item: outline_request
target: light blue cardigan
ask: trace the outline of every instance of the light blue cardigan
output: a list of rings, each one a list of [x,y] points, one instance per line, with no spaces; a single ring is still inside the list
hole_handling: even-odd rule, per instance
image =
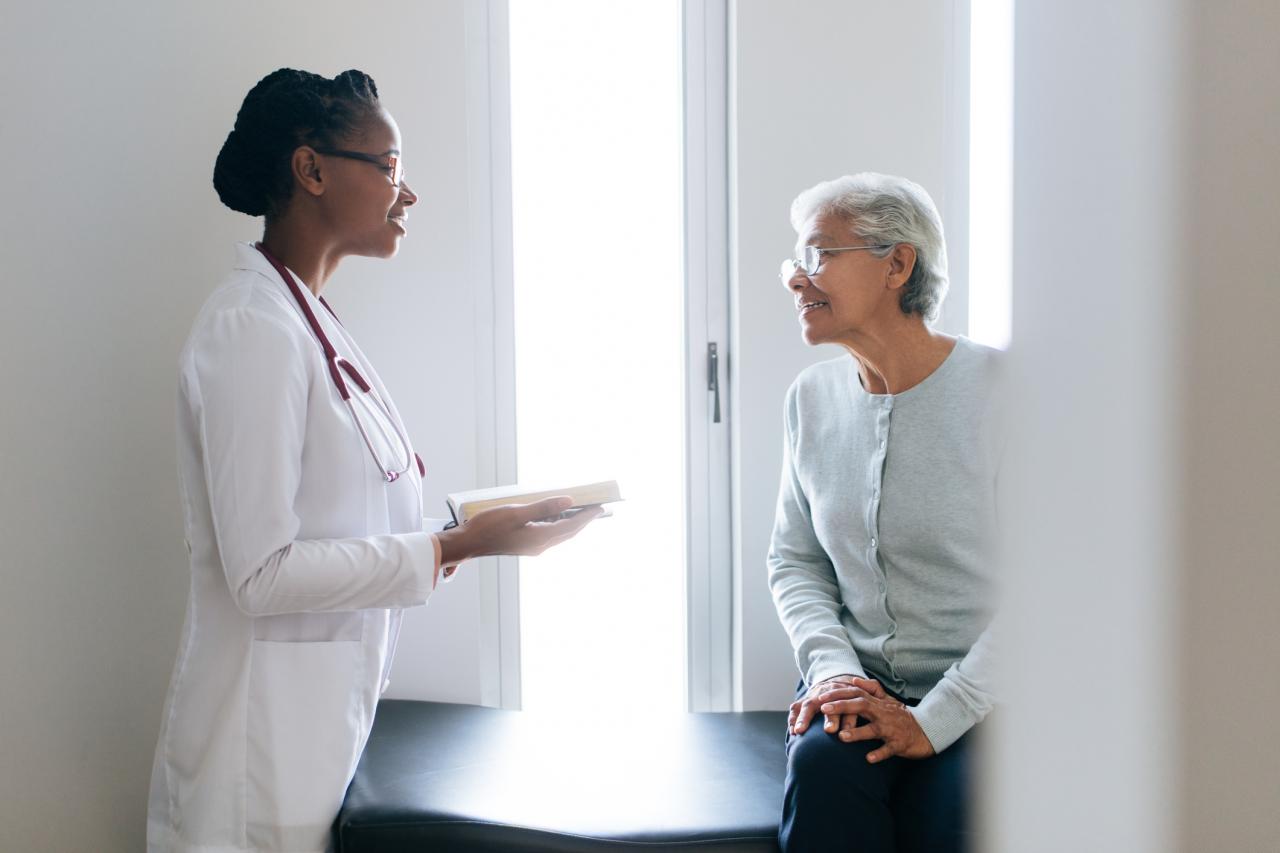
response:
[[[921,383],[897,395],[871,395],[862,388],[854,358],[845,356],[803,370],[787,393],[785,408],[786,453],[768,563],[770,588],[805,681],[810,684],[841,674],[869,675],[903,697],[922,700],[913,712],[936,752],[942,751],[988,714],[994,703],[992,634],[996,572],[996,486],[1005,433],[998,385],[1000,353],[961,337],[947,359]]]

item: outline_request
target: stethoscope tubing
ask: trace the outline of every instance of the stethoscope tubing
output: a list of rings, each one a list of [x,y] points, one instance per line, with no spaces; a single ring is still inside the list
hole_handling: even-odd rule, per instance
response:
[[[386,483],[390,484],[409,471],[416,459],[421,476],[425,476],[425,467],[420,457],[413,452],[407,437],[379,393],[349,360],[340,356],[325,333],[296,280],[282,262],[258,243],[254,245],[279,274],[299,306],[307,322],[323,351],[330,374],[355,423],[357,430],[372,456]],[[350,390],[342,375],[344,371],[366,397],[372,400],[394,433],[394,437],[403,452],[403,466],[397,470],[384,466],[355,407]],[[378,423],[379,431],[389,448],[393,443],[393,436],[383,424]],[[341,322],[323,297],[317,296],[318,300],[336,321]]]

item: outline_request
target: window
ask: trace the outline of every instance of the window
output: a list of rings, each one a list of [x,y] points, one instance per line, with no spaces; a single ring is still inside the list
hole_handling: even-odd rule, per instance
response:
[[[530,710],[560,709],[566,696],[598,686],[625,684],[629,710],[676,711],[686,708],[686,617],[685,300],[683,242],[681,4],[675,0],[602,3],[585,0],[512,0],[509,9],[513,265],[514,271],[517,468],[520,483],[552,485],[617,478],[625,500],[575,540],[540,557],[520,561],[519,596],[521,707]]]
[[[1008,346],[1011,334],[1012,262],[1013,35],[1014,0],[985,0],[970,3],[969,284],[968,336],[982,343],[1003,348]]]

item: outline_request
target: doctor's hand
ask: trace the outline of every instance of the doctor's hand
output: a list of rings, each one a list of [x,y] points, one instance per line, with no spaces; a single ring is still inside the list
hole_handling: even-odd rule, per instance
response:
[[[604,510],[599,506],[587,507],[564,519],[559,516],[574,504],[570,497],[553,497],[525,505],[500,506],[479,512],[464,524],[437,534],[441,549],[441,566],[446,567],[479,557],[499,555],[536,556],[553,546],[571,538]]]

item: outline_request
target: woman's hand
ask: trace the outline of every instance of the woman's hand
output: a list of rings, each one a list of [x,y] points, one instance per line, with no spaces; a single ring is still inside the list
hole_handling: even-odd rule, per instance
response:
[[[599,506],[587,507],[566,518],[558,517],[574,504],[570,497],[553,497],[525,505],[500,506],[479,512],[463,525],[437,534],[441,550],[441,567],[450,567],[473,558],[497,555],[536,556],[553,546],[571,538],[604,510]]]
[[[818,712],[821,704],[820,694],[839,687],[859,688],[882,697],[886,695],[882,686],[876,680],[850,675],[841,675],[824,680],[811,686],[804,697],[791,703],[788,721],[789,731],[795,735],[802,734],[808,727],[811,721]],[[825,715],[824,730],[833,735],[846,724],[840,713]],[[847,722],[848,727],[853,728],[857,716],[849,716]]]
[[[874,763],[895,755],[911,759],[925,758],[934,754],[932,745],[907,706],[888,696],[878,682],[872,682],[879,691],[872,691],[860,686],[834,685],[817,695],[819,710],[829,718],[834,715],[844,715],[838,734],[841,741],[848,743],[876,739],[883,740],[883,745],[868,754],[867,761]],[[855,723],[859,717],[865,721],[862,726]]]

